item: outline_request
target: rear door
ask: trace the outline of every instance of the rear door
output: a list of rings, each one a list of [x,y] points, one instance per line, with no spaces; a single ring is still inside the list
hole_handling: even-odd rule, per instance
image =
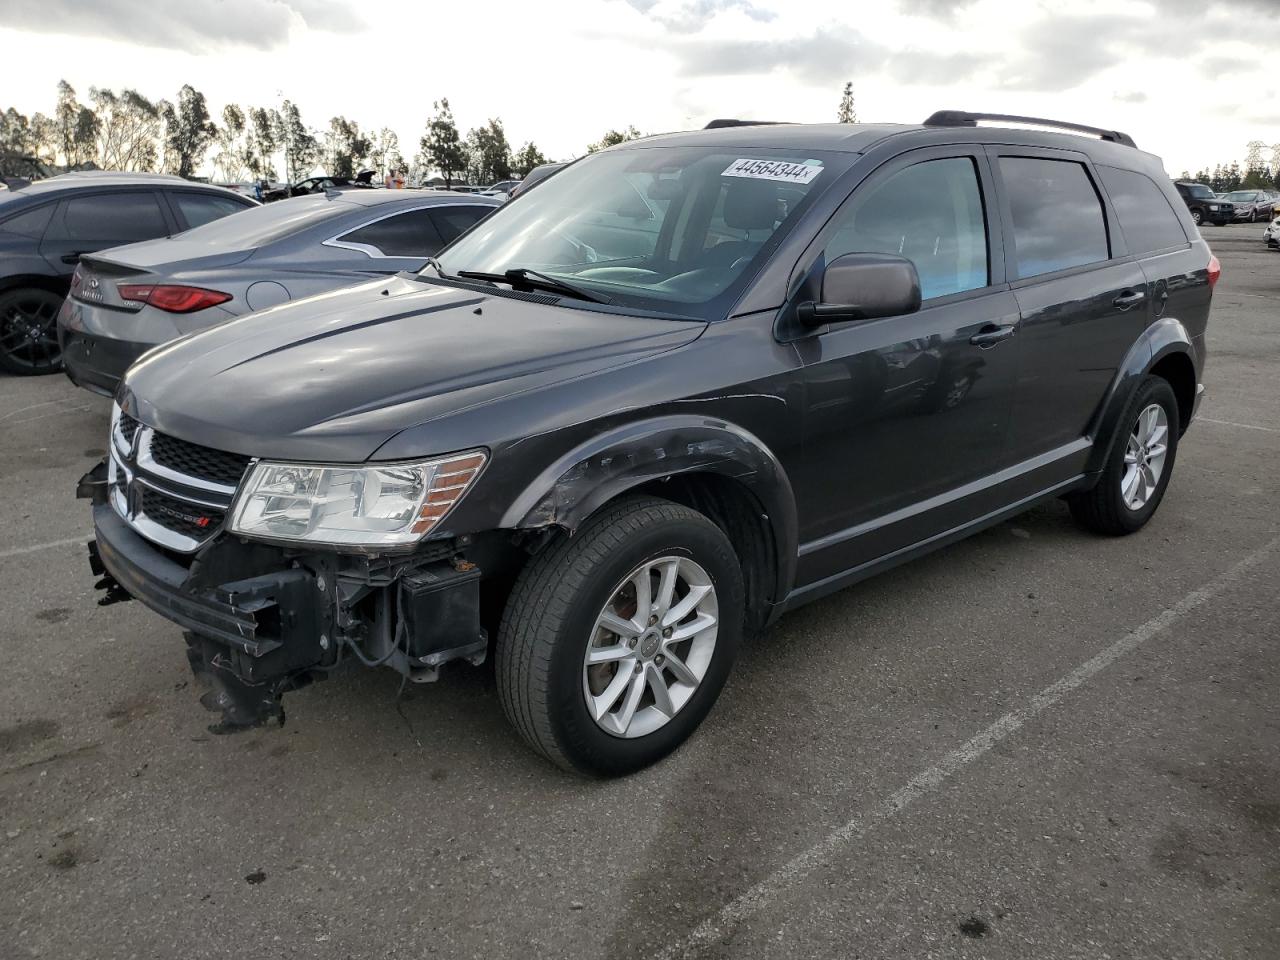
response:
[[[1017,402],[1012,421],[1011,449],[1018,462],[1041,461],[1041,467],[1025,476],[1026,489],[1015,492],[1028,495],[1081,472],[1090,444],[1088,433],[1121,363],[1147,321],[1152,289],[1139,263],[1126,256],[1123,239],[1114,230],[1114,216],[1088,158],[1074,151],[1019,147],[989,147],[997,182],[1005,240],[1005,257],[1020,316]]]
[[[176,224],[169,219],[156,192],[151,190],[79,193],[60,201],[41,242],[40,252],[57,272],[69,277],[81,255],[117,246],[165,236],[176,231]]]

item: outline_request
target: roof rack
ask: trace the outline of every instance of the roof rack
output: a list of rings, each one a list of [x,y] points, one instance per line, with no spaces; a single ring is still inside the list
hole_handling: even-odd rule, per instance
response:
[[[979,121],[987,121],[1024,124],[1067,130],[1099,137],[1100,139],[1136,148],[1136,144],[1131,136],[1122,132],[1050,119],[1023,116],[943,110],[936,112],[924,121],[924,126],[935,127],[975,127]]]
[[[763,125],[777,125],[785,122],[779,121],[750,120],[721,118],[719,119],[714,119],[707,123],[703,129],[707,130],[736,127]]]

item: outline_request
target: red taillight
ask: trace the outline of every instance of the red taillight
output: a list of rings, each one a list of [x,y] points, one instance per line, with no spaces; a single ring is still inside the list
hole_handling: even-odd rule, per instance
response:
[[[1221,264],[1216,256],[1212,255],[1208,266],[1208,280],[1211,290],[1216,286],[1221,274]]]
[[[127,284],[117,284],[117,291],[123,300],[148,304],[166,312],[187,313],[208,308],[231,300],[233,296],[224,292],[202,288],[179,285]]]

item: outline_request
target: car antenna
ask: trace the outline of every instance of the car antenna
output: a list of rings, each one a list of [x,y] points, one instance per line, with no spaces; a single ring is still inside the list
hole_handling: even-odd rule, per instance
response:
[[[335,188],[329,187],[324,192],[324,196],[328,199],[332,200],[341,197],[341,191]]]

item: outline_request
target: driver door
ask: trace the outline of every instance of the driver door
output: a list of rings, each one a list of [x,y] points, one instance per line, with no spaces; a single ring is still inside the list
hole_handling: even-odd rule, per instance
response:
[[[1018,304],[1004,281],[998,216],[987,205],[994,195],[988,163],[980,148],[952,147],[912,152],[885,165],[859,186],[820,235],[807,256],[816,267],[846,253],[876,251],[912,259],[921,278],[922,309],[909,315],[829,325],[796,342],[804,366],[808,405],[801,482],[796,485],[801,541],[798,584],[816,585],[960,525],[992,509],[988,478],[1009,464],[1008,436],[1016,371]]]

